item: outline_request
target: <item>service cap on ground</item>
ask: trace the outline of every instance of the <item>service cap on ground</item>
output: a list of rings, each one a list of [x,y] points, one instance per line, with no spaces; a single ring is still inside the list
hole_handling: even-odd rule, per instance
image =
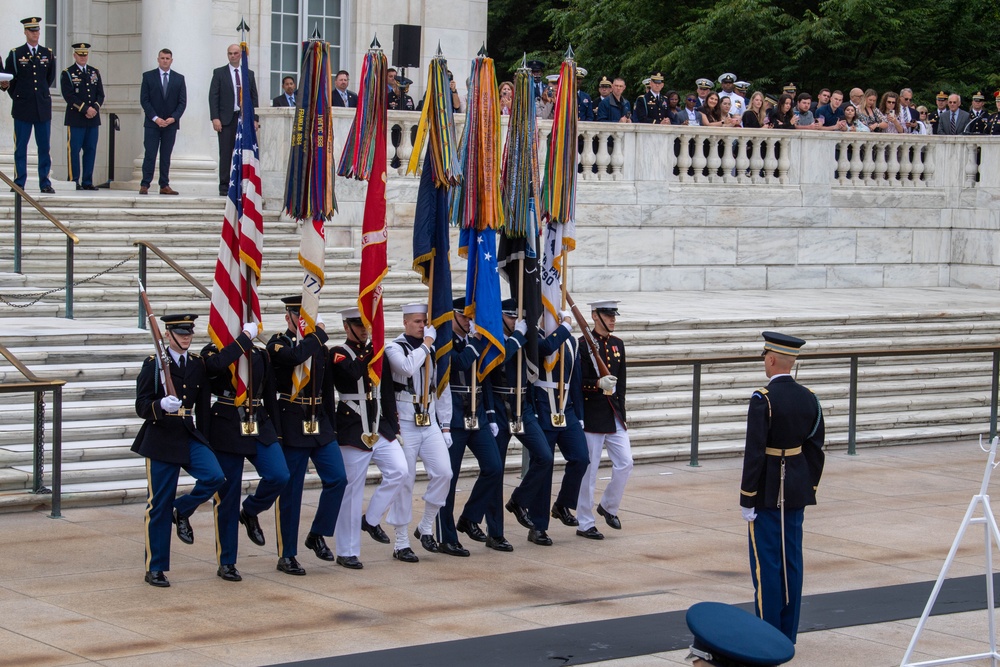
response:
[[[701,602],[690,607],[686,614],[686,622],[694,637],[690,657],[696,657],[719,667],[773,667],[787,662],[793,658],[795,652],[793,643],[778,629],[750,613],[731,605],[717,602]]]

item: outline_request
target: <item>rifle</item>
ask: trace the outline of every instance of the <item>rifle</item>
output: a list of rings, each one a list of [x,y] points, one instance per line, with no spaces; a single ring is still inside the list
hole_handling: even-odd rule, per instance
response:
[[[170,359],[167,348],[160,333],[155,315],[147,297],[145,289],[141,281],[138,284],[140,297],[146,310],[154,345],[155,353],[158,362],[160,377],[167,395],[177,396],[169,370]]]
[[[598,374],[601,378],[611,375],[610,371],[599,353],[596,343],[590,331],[589,326],[585,318],[568,293],[566,295],[567,301],[582,332],[584,338],[597,365]],[[608,395],[614,392],[606,391],[604,393]]]

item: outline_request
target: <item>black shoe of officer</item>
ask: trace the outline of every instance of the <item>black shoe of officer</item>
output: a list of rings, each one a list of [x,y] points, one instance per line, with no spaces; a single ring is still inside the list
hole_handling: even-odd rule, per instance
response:
[[[485,545],[486,547],[497,551],[506,552],[513,552],[513,547],[503,536],[497,537],[489,536],[486,540]]]
[[[283,557],[278,560],[276,569],[290,575],[303,576],[307,573],[299,564],[295,557]]]
[[[478,524],[472,522],[462,515],[458,521],[456,526],[457,532],[462,532],[468,535],[471,540],[482,543],[487,541],[487,536],[481,529]]]
[[[428,534],[424,535],[420,534],[419,528],[414,530],[414,537],[418,539],[422,547],[427,551],[434,553],[438,553],[440,549],[438,544],[433,535]]]
[[[619,530],[621,529],[621,522],[617,515],[610,514],[600,503],[597,507],[597,514],[604,517],[606,522],[612,529]]]
[[[234,565],[220,565],[217,571],[217,575],[226,581],[237,582],[242,581],[242,577],[237,569]]]
[[[544,546],[551,546],[553,543],[551,539],[544,530],[537,530],[533,529],[528,532],[527,540],[537,545]]]
[[[580,524],[569,508],[556,504],[552,506],[551,516],[560,520],[564,525],[572,527]]]
[[[453,543],[441,542],[438,547],[440,553],[442,553],[453,556],[462,557],[466,557],[470,556],[470,552],[457,542]]]
[[[528,510],[511,499],[506,503],[505,507],[508,512],[512,513],[519,524],[524,527],[530,530],[534,530],[534,525],[529,515]]]
[[[326,544],[323,536],[316,533],[310,532],[305,541],[305,547],[314,551],[317,557],[326,561],[335,561],[335,556]]]
[[[163,571],[146,571],[144,581],[153,587],[170,587],[170,584]]]
[[[256,545],[261,546],[265,546],[265,538],[256,515],[250,515],[241,509],[239,516],[239,522],[245,527],[248,538]]]
[[[419,562],[419,559],[411,548],[407,547],[402,549],[393,551],[392,558],[403,562],[414,563]]]
[[[356,556],[336,556],[336,563],[348,569],[363,569],[363,565]]]
[[[193,530],[188,517],[181,517],[176,507],[173,512],[173,522],[176,526],[176,533],[178,538],[185,544],[193,544],[194,540]]]
[[[390,539],[378,523],[374,526],[368,523],[364,514],[362,516],[361,529],[366,532],[376,541],[385,544],[390,543]]]

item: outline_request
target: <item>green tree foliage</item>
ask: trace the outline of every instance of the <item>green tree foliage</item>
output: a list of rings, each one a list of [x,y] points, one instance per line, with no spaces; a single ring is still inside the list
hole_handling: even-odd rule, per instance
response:
[[[824,87],[848,90],[853,87],[898,90],[906,85],[914,89],[918,101],[929,103],[937,90],[955,91],[967,98],[978,89],[990,94],[1000,86],[1000,52],[995,45],[1000,26],[1000,4],[995,0],[909,0],[900,3],[881,0],[640,0],[545,0],[534,5],[535,26],[550,26],[540,41],[515,26],[513,0],[490,0],[491,22],[496,8],[505,7],[505,31],[520,39],[518,49],[536,53],[546,52],[553,68],[566,44],[573,44],[579,63],[593,73],[583,87],[593,91],[600,76],[624,76],[632,95],[640,90],[639,81],[656,69],[665,73],[668,88],[691,90],[697,77],[715,78],[729,70],[765,92],[777,92],[790,81],[813,93]],[[491,23],[491,35],[500,29]]]
[[[550,71],[555,72],[566,48],[563,44],[562,49],[550,42],[554,30],[549,16],[550,12],[564,10],[567,0],[538,0],[534,3],[523,0],[488,0],[488,21],[487,44],[489,55],[495,60],[498,78],[502,80],[512,80],[514,71],[520,66],[523,56],[527,55],[528,60],[536,59],[545,63]]]

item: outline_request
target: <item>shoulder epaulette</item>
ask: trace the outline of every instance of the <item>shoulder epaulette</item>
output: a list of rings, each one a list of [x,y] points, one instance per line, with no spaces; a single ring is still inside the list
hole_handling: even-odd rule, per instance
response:
[[[156,355],[154,355],[150,354],[146,359],[146,361],[154,360],[156,357]]]
[[[190,352],[189,350],[188,355],[192,358],[197,359],[201,357],[196,353]]]
[[[768,394],[768,389],[765,387],[761,387],[757,389],[756,389],[754,393],[759,393],[763,396]]]

